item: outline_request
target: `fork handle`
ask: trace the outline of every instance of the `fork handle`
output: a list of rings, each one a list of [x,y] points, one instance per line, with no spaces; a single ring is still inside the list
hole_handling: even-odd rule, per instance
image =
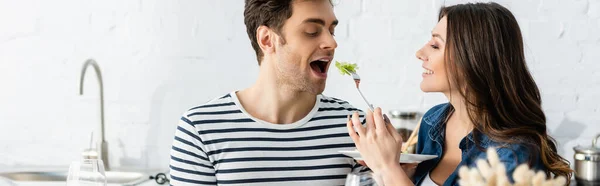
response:
[[[368,106],[370,111],[373,112],[374,110],[374,109],[373,105],[368,102],[363,94],[359,88],[357,88],[358,91],[360,95],[365,102]]]
[[[368,106],[370,111],[373,112],[374,112],[374,108],[372,104],[369,103],[365,97],[362,92],[358,87],[357,89],[360,95],[365,102]],[[384,121],[388,124],[391,124],[391,122],[389,118],[386,114],[383,114]]]

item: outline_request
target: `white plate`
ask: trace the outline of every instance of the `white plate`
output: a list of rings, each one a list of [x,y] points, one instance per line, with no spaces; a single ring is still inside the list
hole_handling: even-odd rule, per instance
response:
[[[412,154],[402,154],[399,161],[401,163],[419,163],[423,161],[429,160],[437,157],[436,155],[432,155]],[[345,155],[353,158],[357,160],[363,160],[359,152],[357,150],[347,151],[337,151]]]

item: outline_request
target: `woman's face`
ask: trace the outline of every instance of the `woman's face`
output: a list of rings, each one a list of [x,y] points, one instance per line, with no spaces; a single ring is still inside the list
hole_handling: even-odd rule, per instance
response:
[[[432,31],[432,36],[430,40],[420,49],[416,53],[416,57],[422,61],[423,72],[422,75],[423,78],[420,87],[423,92],[441,92],[445,93],[450,92],[450,87],[446,71],[445,50],[447,27],[447,20],[445,15],[437,24]]]

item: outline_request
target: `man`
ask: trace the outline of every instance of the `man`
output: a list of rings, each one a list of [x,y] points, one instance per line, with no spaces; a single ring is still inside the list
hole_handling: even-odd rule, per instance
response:
[[[183,115],[177,128],[171,154],[170,172],[172,185],[344,185],[347,173],[367,170],[352,159],[339,153],[340,150],[353,150],[355,147],[347,132],[346,123],[349,114],[358,110],[344,101],[320,95],[325,87],[327,72],[332,61],[337,44],[334,38],[334,31],[338,22],[333,12],[333,6],[329,0],[246,0],[244,15],[247,31],[259,63],[259,75],[255,84],[246,89],[233,92],[191,109]]]

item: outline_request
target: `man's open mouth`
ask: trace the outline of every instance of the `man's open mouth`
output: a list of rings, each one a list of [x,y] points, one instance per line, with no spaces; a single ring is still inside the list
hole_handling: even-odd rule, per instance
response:
[[[327,68],[328,66],[329,60],[320,59],[311,62],[310,65],[313,71],[320,73],[325,73],[327,72]]]

